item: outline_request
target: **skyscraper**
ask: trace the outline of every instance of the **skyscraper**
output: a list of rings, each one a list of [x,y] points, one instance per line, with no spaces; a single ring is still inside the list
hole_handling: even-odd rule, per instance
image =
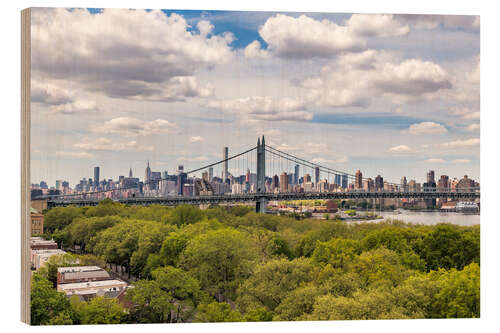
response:
[[[362,176],[362,172],[358,169],[355,174],[355,178],[354,189],[362,189],[363,187]]]
[[[147,168],[145,170],[144,182],[147,184],[147,182],[148,184],[151,178],[151,170],[149,164],[149,160],[147,163]]]
[[[294,170],[294,184],[297,185],[298,185],[299,181],[299,166],[300,165],[296,164]]]
[[[315,167],[315,184],[317,185],[319,183],[320,177],[320,171],[319,167]]]
[[[440,179],[438,181],[438,188],[442,190],[448,189],[450,187],[449,184],[449,176],[445,175],[441,175]]]
[[[311,177],[308,173],[304,175],[304,183],[310,183],[311,181]]]
[[[272,185],[271,187],[274,192],[274,189],[279,188],[279,177],[276,175],[274,175],[272,179]]]
[[[433,170],[429,170],[429,172],[427,174],[427,183],[432,184],[430,183],[435,183],[435,172]]]
[[[132,178],[133,176],[132,170],[130,167],[129,174],[129,178]]]
[[[208,173],[209,171],[209,181],[212,181],[213,177],[213,167],[210,167]]]
[[[94,186],[95,188],[99,187],[100,172],[100,168],[101,167],[98,166],[94,167]]]
[[[406,177],[405,176],[401,178],[401,191],[406,192],[408,191],[408,186]]]
[[[384,188],[384,184],[383,177],[382,177],[379,175],[378,174],[375,178],[375,190],[378,191],[382,191]]]
[[[283,172],[280,176],[280,182],[279,186],[280,188],[280,192],[287,192],[288,190],[288,176],[286,172]]]
[[[223,150],[223,160],[225,160],[223,166],[223,172],[222,177],[224,182],[225,182],[228,176],[228,160],[227,162],[228,156],[228,147],[224,147]]]
[[[209,172],[206,171],[202,172],[202,179],[208,182],[209,181],[208,178],[208,173]]]
[[[181,171],[180,171],[177,177],[177,194],[181,196],[184,194],[184,186],[186,183],[187,178],[187,174]]]
[[[348,176],[347,174],[343,174],[342,177],[342,187],[343,189],[347,189],[348,187]]]

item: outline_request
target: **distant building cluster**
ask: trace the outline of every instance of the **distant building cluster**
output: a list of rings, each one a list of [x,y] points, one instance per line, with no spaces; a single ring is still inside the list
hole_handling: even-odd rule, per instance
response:
[[[255,193],[257,189],[257,174],[247,169],[244,174],[236,175],[230,172],[228,163],[229,151],[228,147],[223,147],[222,152],[222,162],[220,175],[214,174],[213,166],[201,171],[201,177],[192,176],[185,171],[183,165],[178,165],[176,172],[170,175],[167,171],[152,171],[148,160],[143,179],[134,176],[131,168],[127,177],[119,176],[117,180],[109,179],[101,179],[99,166],[94,167],[93,178],[83,178],[72,189],[67,181],[56,180],[55,187],[48,187],[46,182],[42,181],[38,184],[32,184],[31,191],[32,198],[45,195],[78,194],[102,198],[154,197],[167,196],[201,196],[210,195]],[[478,183],[466,176],[461,179],[452,178],[444,174],[436,181],[434,171],[430,170],[426,176],[426,182],[422,183],[402,178],[400,184],[391,183],[385,180],[380,174],[373,179],[364,177],[361,171],[357,170],[354,175],[322,173],[320,167],[307,168],[297,164],[288,165],[289,170],[265,177],[265,191],[269,193],[284,192],[336,192],[359,191],[371,192],[375,191],[406,192],[414,192],[443,190],[456,191],[479,187]]]
[[[78,260],[75,260],[70,267],[57,267],[57,290],[65,293],[68,297],[77,296],[82,300],[87,300],[96,296],[102,296],[110,298],[117,298],[122,297],[128,287],[127,283],[119,279],[112,277],[109,272],[102,268],[97,266],[79,266]],[[53,240],[46,240],[40,237],[30,237],[30,254],[31,266],[33,270],[38,270],[46,266],[51,256],[67,254],[64,250],[58,248],[58,244]]]
[[[31,267],[36,270],[37,270],[45,266],[48,261],[52,256],[61,254],[65,254],[66,252],[58,248],[57,243],[52,240],[46,240],[41,237],[30,237],[30,255]]]
[[[109,298],[116,298],[125,293],[128,287],[127,283],[121,280],[113,278],[106,270],[97,266],[74,266],[70,267],[59,267],[57,271],[57,290],[66,293],[67,297],[77,296],[82,300],[87,300],[96,296],[101,296]]]

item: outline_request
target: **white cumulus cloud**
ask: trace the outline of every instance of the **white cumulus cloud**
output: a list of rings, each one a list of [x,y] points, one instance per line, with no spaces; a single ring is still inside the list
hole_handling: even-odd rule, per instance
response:
[[[61,156],[75,158],[93,158],[91,157],[95,156],[87,152],[81,152],[63,151],[56,151],[56,156]]]
[[[32,60],[33,77],[41,82],[48,78],[69,80],[86,90],[101,93],[114,98],[163,101],[177,101],[192,97],[203,97],[211,94],[211,87],[199,83],[193,75],[197,70],[215,65],[228,63],[234,57],[231,45],[234,39],[233,33],[213,34],[213,25],[207,21],[200,21],[197,26],[199,33],[191,29],[184,17],[174,13],[167,15],[159,10],[104,9],[101,13],[91,14],[87,9],[37,8],[32,11],[32,51],[36,56]]]
[[[278,99],[267,96],[254,96],[251,97],[227,100],[217,100],[207,103],[206,106],[211,108],[218,109],[224,112],[238,113],[242,116],[258,120],[279,121],[308,121],[312,119],[313,113],[306,110],[307,102],[306,100],[299,98],[291,98],[287,97]]]
[[[244,50],[244,54],[246,58],[268,58],[270,55],[268,51],[261,48],[261,45],[259,41],[255,40],[246,46]]]
[[[366,49],[366,37],[384,37],[405,35],[409,33],[409,26],[394,19],[393,15],[367,14],[354,14],[341,25],[327,19],[317,20],[306,15],[295,17],[283,14],[276,14],[264,23],[259,30],[259,34],[268,45],[268,51],[279,57],[290,58],[307,58],[314,57],[329,58],[345,52],[359,52]],[[252,43],[248,53],[255,55],[260,49],[260,45]]]
[[[365,37],[383,37],[407,35],[410,31],[409,26],[403,24],[399,21],[394,19],[394,15],[386,14],[353,14],[346,22],[346,24],[353,33]]]
[[[467,130],[471,132],[479,132],[480,130],[480,125],[479,123],[475,123],[473,124],[469,124],[471,125],[467,126]]]
[[[407,145],[397,145],[399,146],[395,146],[388,149],[388,152],[393,153],[410,153],[414,151],[412,148]]]
[[[351,53],[345,54],[322,68],[319,75],[309,77],[300,82],[300,86],[310,89],[319,99],[321,104],[333,107],[353,106],[360,107],[367,107],[375,97],[385,97],[394,103],[412,102],[419,101],[434,97],[441,91],[452,87],[452,81],[450,75],[439,65],[431,62],[418,59],[409,59],[398,61],[395,56],[383,51],[368,50],[362,53],[355,54]]]
[[[465,164],[470,163],[470,160],[468,159],[455,159],[451,161],[454,164]]]
[[[423,161],[426,163],[434,164],[443,163],[447,162],[443,159],[439,158],[430,158]]]
[[[471,139],[457,140],[448,142],[441,144],[442,147],[447,148],[469,148],[479,146],[480,142],[480,138],[469,138]]]
[[[110,140],[110,139],[102,137],[94,140],[92,140],[85,138],[82,142],[74,144],[74,147],[87,150],[108,151],[130,151],[134,152],[153,151],[155,147],[151,146],[141,145],[135,141],[131,141],[123,143]]]
[[[406,14],[401,14],[399,15],[394,15],[395,18],[403,23],[409,24],[413,27],[420,29],[433,29],[441,25],[445,27],[452,28],[460,28],[475,29],[479,28],[480,24],[480,17],[471,15],[440,15]]]
[[[190,137],[189,141],[190,143],[194,143],[203,141],[203,138],[200,136],[192,136],[194,137]]]
[[[442,125],[438,123],[432,122],[423,122],[419,123],[413,124],[404,132],[414,135],[420,135],[427,134],[431,135],[436,134],[442,134],[447,132],[447,129]]]
[[[145,136],[166,134],[171,133],[177,130],[177,126],[176,124],[163,119],[158,119],[150,121],[143,121],[135,118],[127,117],[118,117],[105,122],[93,130],[94,132],[110,134],[118,134],[131,137],[138,136]]]

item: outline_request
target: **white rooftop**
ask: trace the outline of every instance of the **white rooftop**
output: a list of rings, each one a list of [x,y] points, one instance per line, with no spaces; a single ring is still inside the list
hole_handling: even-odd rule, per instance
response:
[[[94,271],[99,270],[104,270],[100,267],[96,266],[75,266],[71,267],[59,267],[58,270],[59,273],[76,272]]]
[[[40,254],[38,255],[47,254],[63,253],[67,253],[66,252],[60,249],[41,249],[39,250],[32,250],[32,253],[35,254]]]
[[[102,281],[96,281],[86,282],[74,283],[62,284],[58,285],[58,289],[65,290],[63,291],[75,289],[92,288],[96,288],[96,289],[109,287],[113,287],[118,285],[122,286],[126,286],[127,285],[124,281],[118,280],[106,280]]]

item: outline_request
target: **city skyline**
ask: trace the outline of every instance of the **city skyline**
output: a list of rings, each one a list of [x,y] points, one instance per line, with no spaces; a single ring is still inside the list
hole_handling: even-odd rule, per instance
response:
[[[299,167],[299,164],[289,163],[287,167],[277,167],[270,171],[266,171],[266,176],[269,180],[274,182],[274,177],[278,178],[277,183],[282,184],[281,176],[288,175],[287,183],[295,184],[306,182],[305,177],[316,186],[321,182],[325,180],[331,184],[338,184],[347,189],[347,184],[352,185],[354,189],[362,189],[367,190],[366,185],[370,188],[377,189],[384,188],[384,184],[391,184],[403,187],[408,185],[408,183],[414,182],[420,185],[431,182],[437,184],[442,181],[446,182],[447,186],[439,186],[442,187],[448,187],[450,181],[453,179],[457,180],[466,177],[473,178],[466,174],[458,176],[439,173],[429,169],[426,173],[422,173],[422,179],[415,177],[400,176],[399,182],[394,182],[387,179],[394,177],[381,176],[379,173],[377,176],[363,174],[361,170],[357,169],[355,174],[344,170],[338,170],[338,173],[331,173],[320,171],[319,167]],[[247,183],[250,183],[250,175],[256,175],[256,166],[255,161],[250,161],[246,161],[253,164],[236,163],[237,167],[232,167],[228,161],[220,163],[216,166],[215,175],[213,167],[209,167],[194,173],[190,173],[190,178],[205,179],[211,179],[215,177],[223,180],[230,177],[238,178],[245,177]],[[161,171],[153,171],[150,167],[150,161],[147,159],[145,168],[144,177],[140,177],[141,171],[134,172],[131,167],[128,172],[128,178],[133,178],[145,184],[154,178],[163,179],[167,176],[177,176],[179,173],[190,172],[185,169],[183,164],[179,164],[172,170],[159,169]],[[65,186],[71,188],[75,188],[63,177],[54,181],[54,187],[44,180],[31,185],[37,187],[44,183],[47,189],[53,188],[58,189]],[[93,166],[94,177],[88,177],[84,176],[74,183],[76,185],[84,181],[88,181],[93,182],[95,188],[95,180],[97,174],[97,184],[99,184],[99,178],[101,166]],[[122,177],[127,177],[123,174],[107,177],[101,177],[100,180],[106,182],[112,181],[118,183]],[[223,147],[222,155],[219,161],[226,159],[231,156],[228,147]],[[348,183],[343,184],[342,176],[345,176]],[[479,183],[479,179],[475,180]],[[280,188],[280,184],[276,187]]]
[[[219,159],[221,147],[229,147],[230,155],[254,144],[256,137],[264,133],[269,145],[323,165],[353,173],[358,169],[373,179],[379,174],[397,184],[403,176],[423,182],[426,170],[459,178],[466,175],[479,181],[479,18],[475,16],[379,15],[299,13],[188,11],[71,10],[35,8],[33,12],[33,34],[31,182],[66,180],[75,185],[84,175],[91,178],[93,166],[100,166],[100,179],[115,178],[133,169],[135,175],[141,174],[148,159],[153,170],[175,170],[179,164],[191,169]],[[86,29],[93,20],[110,31],[96,40],[98,32]],[[62,41],[68,47],[56,58],[53,43]],[[128,39],[119,38],[124,32],[112,26],[127,26]],[[182,47],[176,51],[170,40],[178,40]],[[324,36],[320,43],[307,31]],[[46,33],[56,37],[45,40]],[[75,69],[74,63],[86,64]]]

